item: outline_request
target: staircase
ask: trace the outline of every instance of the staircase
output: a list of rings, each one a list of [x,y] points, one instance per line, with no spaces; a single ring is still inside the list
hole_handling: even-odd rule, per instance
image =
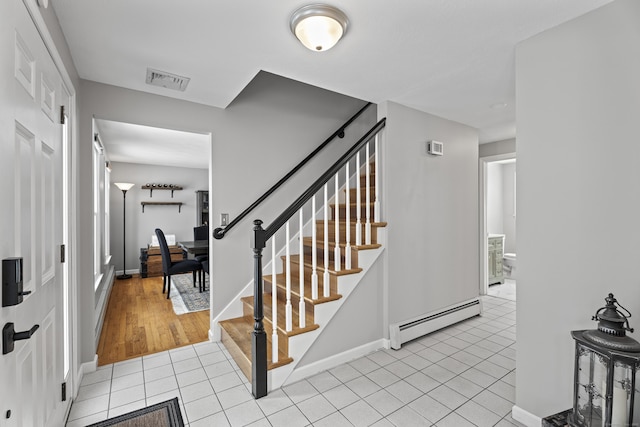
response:
[[[286,221],[285,247],[277,254],[275,244],[271,243],[271,263],[262,274],[263,290],[262,296],[264,317],[263,322],[266,338],[269,391],[282,386],[293,373],[298,362],[313,343],[382,251],[382,240],[379,230],[387,225],[379,219],[379,203],[376,207],[376,156],[370,156],[367,144],[365,158],[368,164],[361,164],[359,151],[348,161],[341,181],[339,172],[332,178],[335,189],[332,199],[328,199],[329,182],[324,182],[324,201],[318,210],[314,207],[317,195],[312,196],[311,219],[302,219],[302,209]],[[241,297],[243,315],[219,322],[222,341],[246,377],[252,382],[252,337],[254,330],[256,312],[255,295]],[[290,221],[296,222],[296,235],[290,236]],[[349,164],[355,165],[356,173],[349,175]],[[340,188],[336,182],[343,184]]]

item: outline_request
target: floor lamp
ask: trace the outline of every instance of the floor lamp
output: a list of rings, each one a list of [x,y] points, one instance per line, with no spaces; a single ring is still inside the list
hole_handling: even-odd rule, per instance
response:
[[[117,279],[122,280],[129,279],[132,277],[130,274],[126,274],[126,204],[125,206],[126,198],[126,192],[136,184],[130,183],[114,183],[123,193],[123,273],[117,276]]]

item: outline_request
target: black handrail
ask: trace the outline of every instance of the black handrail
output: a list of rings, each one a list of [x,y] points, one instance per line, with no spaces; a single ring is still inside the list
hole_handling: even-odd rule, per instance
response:
[[[372,103],[370,101],[363,107],[304,159],[282,178],[254,202],[235,218],[225,227],[219,227],[214,230],[213,235],[214,239],[222,239],[230,229],[231,229],[236,225],[265,200],[283,184],[302,168],[305,164],[315,156],[332,141],[337,137],[343,138],[344,136],[345,129],[363,113]]]
[[[266,242],[279,229],[315,194],[322,188],[324,184],[330,180],[349,160],[385,126],[387,118],[383,118],[375,125],[339,159],[321,176],[295,201],[265,229],[264,241]]]
[[[265,229],[261,228],[263,223],[259,218],[254,221],[251,245],[254,255],[254,328],[251,335],[252,343],[251,365],[252,369],[252,394],[257,399],[267,395],[268,378],[267,373],[267,338],[263,322],[264,316],[263,301],[262,252],[266,245],[267,240],[271,237],[309,200],[361,149],[385,126],[387,118],[383,118],[375,125],[339,159],[279,216]]]

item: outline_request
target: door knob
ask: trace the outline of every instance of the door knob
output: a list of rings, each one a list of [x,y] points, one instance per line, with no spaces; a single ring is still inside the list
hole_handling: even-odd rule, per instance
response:
[[[9,323],[5,324],[3,328],[3,354],[8,354],[14,350],[14,342],[20,340],[29,339],[36,331],[39,327],[38,323],[29,330],[20,332],[15,332],[14,323]]]

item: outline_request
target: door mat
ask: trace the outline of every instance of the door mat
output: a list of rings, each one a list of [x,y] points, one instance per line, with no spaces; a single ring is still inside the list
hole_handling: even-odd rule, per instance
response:
[[[184,427],[184,423],[182,417],[177,397],[170,400],[163,402],[125,414],[103,421],[92,424],[88,427],[179,427]]]

